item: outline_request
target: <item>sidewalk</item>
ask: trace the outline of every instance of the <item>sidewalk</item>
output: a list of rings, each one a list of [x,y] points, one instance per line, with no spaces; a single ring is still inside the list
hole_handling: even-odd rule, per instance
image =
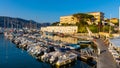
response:
[[[98,68],[117,68],[116,64],[112,56],[108,50],[107,46],[105,46],[105,44],[102,40],[98,39],[96,39],[96,44],[97,42],[98,47],[100,50],[100,54],[98,58],[97,67]]]

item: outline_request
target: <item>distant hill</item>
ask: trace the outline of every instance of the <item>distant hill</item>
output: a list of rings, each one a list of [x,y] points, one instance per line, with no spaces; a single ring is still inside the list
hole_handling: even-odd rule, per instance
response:
[[[27,20],[19,18],[8,17],[4,16],[0,16],[0,27],[6,27],[4,28],[8,27],[11,28],[9,27],[18,28],[16,27],[21,28],[26,27],[30,28],[34,28],[38,27],[39,28],[43,26],[49,26],[51,24],[49,23],[39,23],[32,20]]]

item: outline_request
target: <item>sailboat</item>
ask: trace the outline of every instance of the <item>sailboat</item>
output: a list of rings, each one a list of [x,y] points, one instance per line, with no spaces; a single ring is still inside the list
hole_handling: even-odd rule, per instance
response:
[[[4,16],[4,36],[7,36],[6,27],[6,21]]]
[[[0,29],[0,34],[3,34],[3,30],[1,26]]]

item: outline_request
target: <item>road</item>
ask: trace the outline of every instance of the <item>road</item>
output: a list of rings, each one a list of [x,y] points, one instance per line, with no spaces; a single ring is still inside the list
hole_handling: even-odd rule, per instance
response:
[[[99,54],[98,59],[97,68],[117,68],[116,64],[111,54],[108,50],[107,46],[105,46],[104,42],[102,40],[98,39],[96,39],[96,44],[97,42],[98,47],[100,50],[100,56]]]

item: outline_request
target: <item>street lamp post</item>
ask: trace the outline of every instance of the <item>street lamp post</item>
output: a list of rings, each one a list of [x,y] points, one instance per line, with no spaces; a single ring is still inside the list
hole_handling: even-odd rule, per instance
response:
[[[120,34],[120,5],[119,7],[119,36]]]
[[[109,35],[111,32],[111,15],[110,13],[110,17],[109,28]]]

